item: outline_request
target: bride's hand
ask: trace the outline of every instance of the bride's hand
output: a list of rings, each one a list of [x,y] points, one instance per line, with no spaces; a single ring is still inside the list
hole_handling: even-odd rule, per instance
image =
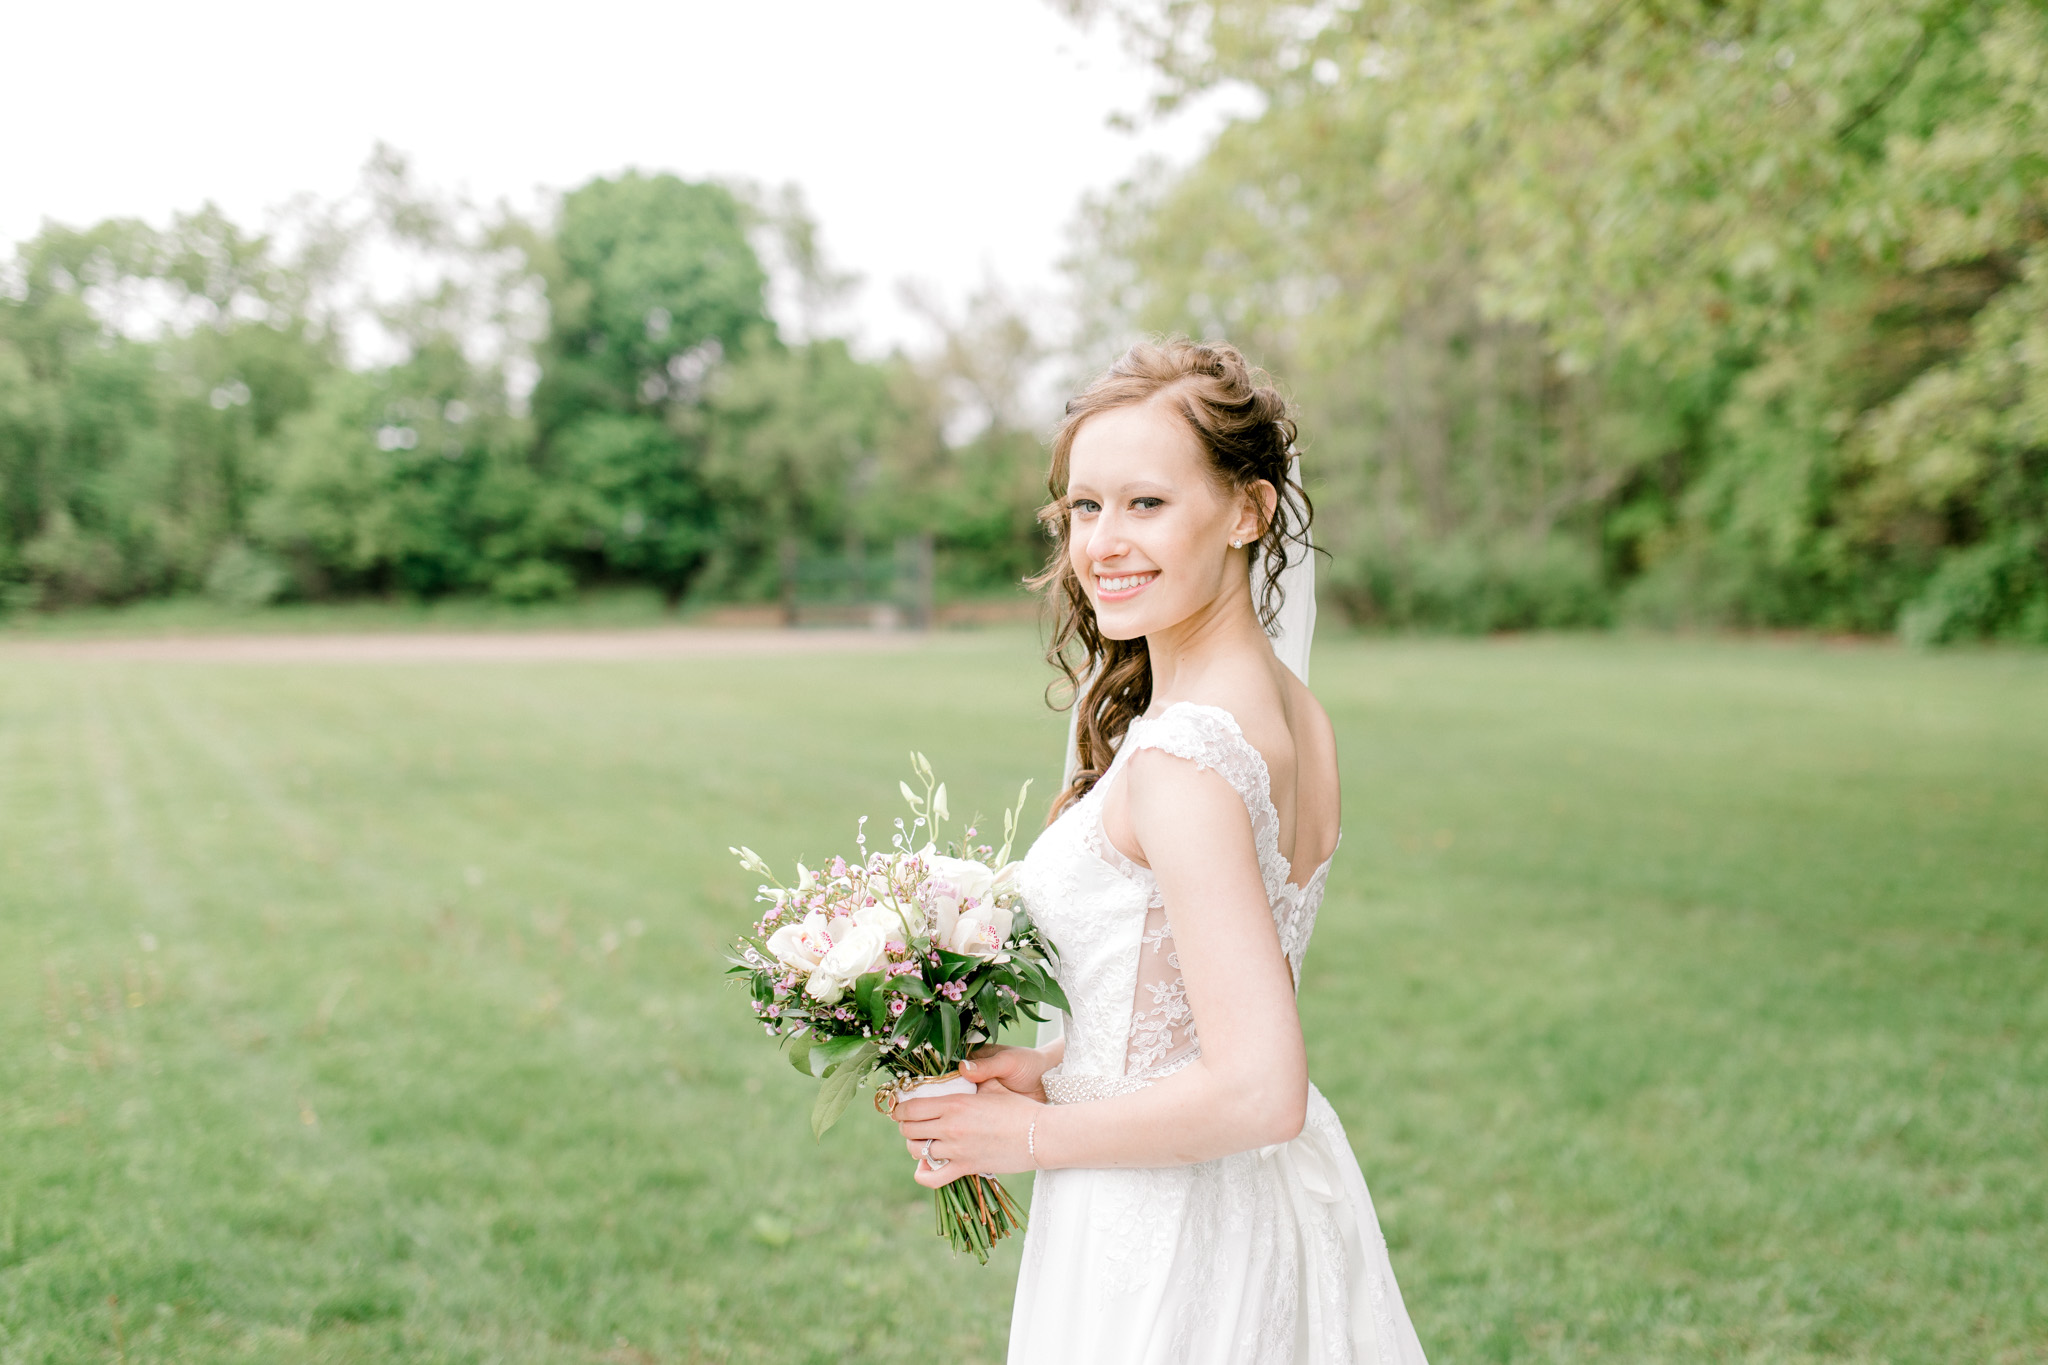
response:
[[[998,1082],[1008,1091],[1045,1103],[1042,1077],[1052,1064],[1052,1060],[1037,1048],[1002,1045],[991,1045],[977,1050],[975,1056],[961,1064],[960,1073],[963,1077],[978,1082],[985,1091],[989,1082]]]
[[[1045,1112],[1045,1104],[1014,1092],[999,1081],[987,1080],[976,1094],[912,1100],[897,1104],[893,1114],[911,1155],[919,1159],[914,1178],[922,1185],[933,1189],[966,1175],[993,1175],[1033,1170],[1035,1165],[1028,1136],[1035,1121]]]

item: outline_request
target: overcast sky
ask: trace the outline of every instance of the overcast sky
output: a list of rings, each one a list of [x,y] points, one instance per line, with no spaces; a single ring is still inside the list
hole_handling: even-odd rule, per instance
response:
[[[159,221],[211,199],[247,225],[295,193],[343,194],[379,139],[410,155],[420,182],[530,204],[534,193],[632,167],[800,184],[821,224],[827,254],[865,279],[851,318],[870,347],[924,338],[897,298],[898,281],[918,280],[956,301],[990,273],[1024,296],[1052,296],[1069,226],[1084,192],[1116,183],[1148,153],[1188,160],[1216,123],[1213,110],[1132,134],[1108,126],[1113,112],[1141,112],[1152,82],[1106,26],[1081,31],[1040,0],[742,0],[738,3],[595,1],[547,6],[376,0],[337,4],[121,2],[17,5],[9,15],[0,103],[0,236],[12,243],[51,219],[78,225],[123,214]]]

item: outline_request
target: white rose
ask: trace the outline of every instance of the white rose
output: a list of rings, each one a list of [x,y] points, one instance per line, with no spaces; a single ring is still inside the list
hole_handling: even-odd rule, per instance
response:
[[[835,942],[812,973],[805,993],[825,1004],[836,1003],[859,976],[879,968],[886,960],[886,938],[880,929],[855,925]]]
[[[830,946],[825,918],[821,913],[813,912],[800,923],[788,924],[776,930],[766,941],[767,950],[786,966],[804,973],[814,971]]]
[[[851,917],[855,926],[881,930],[887,938],[906,943],[909,937],[903,917],[889,904],[878,903],[858,911]]]

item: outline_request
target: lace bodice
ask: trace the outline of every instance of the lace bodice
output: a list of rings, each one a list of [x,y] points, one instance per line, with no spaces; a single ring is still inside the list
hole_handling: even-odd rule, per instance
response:
[[[1020,869],[1019,888],[1032,915],[1058,950],[1056,974],[1071,1004],[1064,1062],[1047,1077],[1048,1093],[1075,1099],[1105,1096],[1145,1085],[1201,1055],[1164,898],[1151,871],[1126,859],[1109,841],[1102,824],[1103,800],[1134,753],[1155,748],[1216,771],[1246,803],[1269,905],[1296,984],[1331,864],[1326,860],[1304,885],[1293,885],[1291,864],[1279,853],[1279,823],[1264,759],[1225,709],[1183,702],[1131,725],[1112,763],[1088,794],[1068,808],[1035,842]]]

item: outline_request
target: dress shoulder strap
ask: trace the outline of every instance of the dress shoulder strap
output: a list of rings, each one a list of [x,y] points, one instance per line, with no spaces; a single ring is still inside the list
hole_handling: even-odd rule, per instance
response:
[[[1133,720],[1125,739],[1124,752],[1155,748],[1212,770],[1224,778],[1246,803],[1269,892],[1276,890],[1274,873],[1283,883],[1287,875],[1286,863],[1278,855],[1279,821],[1271,796],[1271,775],[1262,754],[1245,736],[1231,713],[1219,707],[1179,701],[1155,717]]]

